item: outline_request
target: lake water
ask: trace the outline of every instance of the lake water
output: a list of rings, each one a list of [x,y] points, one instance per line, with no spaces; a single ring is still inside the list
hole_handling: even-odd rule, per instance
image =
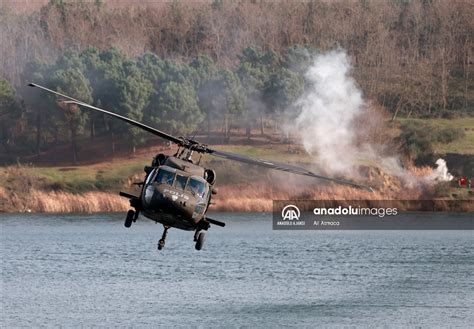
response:
[[[129,229],[124,228],[122,214],[70,215],[4,215],[0,216],[1,230],[1,327],[75,326],[184,327],[336,327],[473,327],[474,283],[473,231],[272,231],[271,214],[213,214],[213,218],[226,221],[226,228],[211,227],[203,251],[194,250],[193,233],[170,229],[165,250],[157,252],[156,244],[162,233],[162,227],[147,220],[140,220]]]

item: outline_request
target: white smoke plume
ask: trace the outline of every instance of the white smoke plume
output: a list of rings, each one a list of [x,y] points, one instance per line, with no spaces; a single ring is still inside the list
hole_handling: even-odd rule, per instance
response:
[[[425,181],[430,182],[436,182],[449,181],[453,180],[454,177],[448,171],[447,165],[445,160],[440,158],[436,162],[437,167],[433,170],[433,172],[429,174],[424,177]]]
[[[355,163],[357,150],[354,146],[355,133],[353,129],[354,118],[363,110],[365,105],[361,93],[354,80],[350,75],[350,65],[347,55],[340,51],[334,51],[314,57],[314,62],[307,72],[305,77],[311,85],[310,90],[297,103],[297,107],[301,107],[301,112],[297,118],[295,124],[305,148],[309,154],[317,156],[319,161],[330,171],[336,173],[344,173],[351,169]]]
[[[351,63],[346,53],[341,50],[335,50],[327,53],[316,55],[305,76],[309,87],[307,91],[295,104],[301,111],[295,120],[287,126],[288,130],[298,135],[305,149],[326,172],[335,175],[344,175],[355,177],[359,166],[364,161],[374,163],[390,175],[397,176],[408,185],[441,181],[448,181],[453,178],[448,172],[445,160],[439,159],[436,163],[438,167],[430,174],[425,177],[418,178],[402,167],[401,157],[396,154],[389,156],[382,152],[386,146],[379,143],[360,143],[356,136],[370,135],[370,130],[376,129],[377,124],[370,111],[366,111],[369,105],[364,101],[363,95],[356,82],[351,75]],[[363,117],[362,124],[355,123]]]

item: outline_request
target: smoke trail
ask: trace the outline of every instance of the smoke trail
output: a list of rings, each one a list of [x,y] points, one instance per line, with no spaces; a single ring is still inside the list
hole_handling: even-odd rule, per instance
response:
[[[354,80],[350,75],[350,64],[346,54],[340,51],[332,51],[328,53],[316,56],[313,64],[309,69],[305,76],[311,87],[307,94],[298,101],[296,105],[302,109],[296,120],[296,127],[302,139],[303,144],[308,153],[317,157],[328,171],[335,173],[344,173],[351,170],[356,161],[356,154],[358,150],[354,146],[355,133],[353,129],[353,124],[356,117],[363,109],[365,105],[361,93]]]
[[[297,117],[287,128],[299,136],[305,149],[327,173],[355,177],[361,162],[375,164],[387,173],[401,179],[408,187],[421,183],[433,183],[439,181],[448,181],[453,178],[448,172],[445,161],[441,159],[436,162],[438,167],[432,173],[421,178],[416,177],[402,166],[401,157],[392,151],[392,155],[387,155],[387,141],[373,141],[370,137],[376,129],[384,128],[386,124],[375,112],[370,110],[370,106],[364,101],[362,93],[357,84],[351,75],[351,63],[346,53],[340,49],[323,54],[316,55],[305,76],[309,89],[294,105],[302,110]],[[368,140],[361,142],[360,136],[369,136]]]

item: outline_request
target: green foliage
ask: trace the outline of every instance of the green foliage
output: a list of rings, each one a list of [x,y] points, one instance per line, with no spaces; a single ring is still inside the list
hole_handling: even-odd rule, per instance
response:
[[[247,136],[250,137],[251,122],[254,122],[256,118],[267,112],[273,113],[275,109],[269,102],[262,103],[266,100],[264,95],[272,78],[281,67],[281,56],[272,50],[264,51],[259,48],[250,47],[245,49],[239,58],[240,62],[236,69],[236,73],[240,81],[245,97],[243,101],[241,114],[245,119],[247,127]],[[266,93],[271,97],[269,92]]]
[[[202,115],[197,103],[198,102],[195,87],[204,79],[208,76],[207,69],[214,64],[207,57],[198,58],[193,62],[191,66],[179,64],[168,60],[164,61],[154,54],[148,53],[139,59],[138,66],[142,71],[150,84],[150,92],[148,102],[143,110],[145,122],[153,126],[175,133],[185,134],[195,130],[197,126],[202,120]]]
[[[67,69],[60,69],[54,72],[53,77],[53,83],[58,92],[69,95],[72,97],[88,103],[92,102],[92,92],[88,79],[77,69],[69,68]],[[77,129],[77,131],[83,130],[87,117],[87,112],[78,109],[77,106],[67,106],[63,106],[65,117],[71,126],[71,129]]]
[[[209,56],[203,55],[199,55],[198,57],[194,58],[190,64],[190,66],[194,71],[194,83],[198,88],[207,81],[212,79],[216,76],[217,72],[217,68],[213,60]]]
[[[105,191],[114,189],[123,185],[125,178],[117,175],[110,175],[106,172],[102,170],[98,170],[96,175],[94,185],[98,190]]]
[[[0,78],[0,109],[4,109],[10,106],[14,102],[15,94],[15,90],[11,84],[6,80]]]
[[[444,113],[457,112],[472,115],[474,107],[473,67],[470,52],[474,32],[471,1],[456,1],[452,2],[425,0],[370,1],[366,0],[345,2],[337,1],[195,1],[190,5],[183,1],[168,1],[163,5],[144,6],[106,5],[103,0],[87,1],[49,0],[41,6],[35,5],[23,8],[19,1],[2,1],[0,16],[5,30],[2,41],[2,71],[16,85],[20,85],[20,75],[27,61],[36,58],[50,62],[68,52],[84,49],[90,45],[103,49],[115,45],[123,45],[128,58],[147,50],[153,52],[162,58],[172,58],[182,63],[199,62],[201,56],[216,62],[219,68],[227,68],[236,72],[233,65],[245,67],[238,75],[243,87],[260,92],[267,78],[282,66],[299,74],[303,73],[316,49],[326,50],[337,48],[346,49],[354,65],[354,75],[367,98],[376,99],[394,113],[418,117],[425,115],[441,117]],[[81,65],[75,59],[66,57],[65,65]],[[203,81],[192,81],[196,91]],[[196,78],[206,75],[210,70],[206,68]],[[96,93],[92,78],[85,73],[93,88]],[[195,65],[183,65],[198,71]],[[239,27],[245,23],[245,32]],[[94,95],[95,103],[101,98]],[[247,84],[249,76],[254,80]]]
[[[58,109],[56,98],[37,89],[26,88],[18,89],[24,104],[24,114],[28,126],[25,130],[25,145],[29,147],[33,147],[36,153],[39,153],[42,145],[53,142],[54,144],[60,139],[68,140],[66,130],[62,128],[66,124],[64,115]],[[25,80],[24,85],[28,82],[38,83],[55,90],[56,86],[54,80],[54,72],[59,69],[53,64],[49,64],[36,60],[27,64],[23,73],[23,76]]]
[[[428,156],[434,153],[435,144],[440,143],[450,143],[459,139],[465,136],[465,133],[462,129],[454,127],[442,127],[418,120],[416,121],[412,121],[404,122],[401,127],[402,131],[400,137],[403,146],[409,156],[413,159],[417,159]]]
[[[62,69],[67,69],[72,68],[82,72],[85,71],[85,64],[81,57],[78,53],[69,51],[67,51],[58,59],[55,65],[55,69],[57,70]]]
[[[404,148],[409,156],[413,159],[428,155],[433,153],[433,146],[432,144],[433,140],[431,135],[430,126],[426,124],[421,124],[412,122],[408,122],[402,126],[402,132],[400,136],[401,140],[403,144]]]
[[[229,116],[239,117],[243,115],[246,98],[246,93],[237,75],[229,70],[219,70],[210,78],[202,83],[201,84],[198,90],[198,104],[204,114],[205,112],[207,119],[207,128],[209,134],[211,122],[212,118],[226,118],[226,123]],[[228,126],[226,126],[226,134],[227,132]]]
[[[203,127],[201,123],[206,117],[208,132],[218,123],[224,126],[226,137],[232,127],[244,125],[250,139],[252,126],[259,120],[262,134],[264,115],[270,114],[276,118],[289,111],[304,91],[304,74],[311,63],[313,50],[310,46],[292,45],[281,54],[271,50],[266,50],[256,47],[246,47],[238,57],[239,61],[232,69],[219,67],[208,55],[198,55],[186,63],[175,60],[163,59],[150,51],[135,59],[128,58],[120,49],[115,47],[102,51],[96,48],[87,48],[81,52],[66,51],[53,63],[47,64],[37,60],[27,64],[23,73],[24,83],[32,81],[70,95],[81,100],[178,135],[187,134]],[[27,88],[17,91],[26,106],[19,106],[20,102],[14,101],[18,115],[2,122],[3,127],[10,127],[15,120],[23,122],[25,126],[17,139],[27,145],[35,144],[38,152],[41,145],[49,145],[69,141],[71,135],[78,134],[79,139],[85,132],[85,128],[89,126],[91,139],[97,133],[111,133],[126,137],[134,146],[143,140],[144,133],[122,122],[97,113],[68,106],[66,111],[58,109],[56,97]],[[455,129],[440,130],[433,139],[431,127],[406,126],[401,140],[412,157],[432,152],[432,143],[449,143],[463,137],[463,132]],[[8,82],[0,79],[0,104],[9,103],[16,92]],[[3,134],[1,138],[4,143],[11,134]],[[183,8],[176,5],[177,13]]]
[[[202,120],[202,115],[197,104],[197,99],[195,90],[187,84],[173,81],[164,84],[162,88],[157,94],[158,106],[151,108],[149,114],[152,121],[157,124],[157,126],[173,133],[177,133],[179,132],[185,134],[194,131]]]
[[[88,79],[90,83],[93,92],[93,96],[94,100],[98,100],[100,92],[102,82],[104,78],[104,71],[103,64],[100,57],[100,53],[98,49],[94,48],[88,48],[79,54],[79,58],[82,64],[79,65],[84,73],[84,74]]]
[[[314,50],[308,47],[303,46],[299,45],[293,45],[287,49],[283,57],[283,66],[288,69],[298,73],[303,74],[307,70],[311,63],[313,56]]]
[[[447,128],[442,128],[437,132],[436,136],[436,140],[441,143],[450,143],[459,139],[465,136],[465,134],[464,130],[458,128],[452,127],[445,127]]]
[[[269,108],[276,112],[282,112],[290,107],[301,95],[304,89],[304,82],[302,77],[296,73],[285,68],[282,69],[272,74],[268,80],[264,87],[264,99],[268,105]]]
[[[146,78],[153,84],[153,89],[159,89],[159,85],[165,80],[165,73],[164,68],[165,64],[163,60],[161,59],[155,54],[148,52],[138,59],[138,65],[141,70]]]
[[[257,47],[249,47],[244,49],[242,55],[238,56],[241,64],[246,63],[250,64],[253,68],[261,67],[272,68],[276,68],[279,64],[281,60],[280,55],[273,50],[264,51]]]
[[[16,93],[14,87],[6,80],[0,78],[0,143],[7,146],[12,143],[12,138],[14,135],[14,130],[15,126],[19,123],[22,117],[21,108],[16,101],[15,97]]]
[[[218,74],[217,83],[222,86],[220,93],[224,101],[224,110],[228,113],[237,115],[241,114],[245,101],[246,96],[243,88],[238,76],[231,71],[226,69],[227,70],[220,70]]]
[[[115,48],[112,48],[107,51],[100,53],[99,58],[102,62],[92,66],[92,72],[97,71],[97,78],[99,79],[96,83],[100,86],[96,96],[98,101],[105,107],[117,113],[137,121],[142,121],[144,110],[148,104],[152,89],[152,83],[147,79],[142,71],[135,61],[126,58],[122,52]],[[136,145],[141,139],[141,131],[131,127],[125,123],[109,119],[109,126],[112,131],[116,133],[126,133],[131,139],[133,145]],[[95,55],[91,58],[95,59]]]
[[[240,62],[236,71],[238,76],[249,95],[257,91],[262,91],[271,74],[277,70],[280,62],[280,56],[273,51],[264,52],[258,48],[249,47],[245,49],[239,58]]]

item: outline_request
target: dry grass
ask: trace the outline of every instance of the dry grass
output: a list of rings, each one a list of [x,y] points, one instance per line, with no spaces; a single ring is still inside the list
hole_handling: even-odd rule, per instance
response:
[[[123,212],[130,208],[126,199],[114,194],[99,192],[89,192],[82,194],[76,194],[65,192],[47,192],[32,189],[28,194],[24,194],[12,193],[8,198],[5,190],[1,187],[0,192],[0,197],[7,202],[0,203],[0,211],[23,212],[65,213],[83,213],[106,212]]]
[[[211,206],[212,210],[217,211],[268,212],[272,211],[272,200],[416,200],[431,199],[435,196],[433,186],[418,184],[408,187],[400,180],[376,168],[370,167],[367,174],[369,184],[375,187],[373,194],[365,190],[339,185],[322,185],[318,180],[295,178],[282,180],[280,176],[270,180],[255,180],[247,182],[219,187],[218,193],[214,199],[215,205]],[[410,166],[407,170],[416,177],[420,178],[432,172],[431,167],[420,167]]]
[[[247,184],[221,187],[218,194],[215,199],[215,204],[211,209],[217,211],[268,212],[272,211],[273,200],[358,200],[383,199],[383,195],[353,188],[337,186],[312,188],[307,186],[274,186],[266,184],[262,182],[255,182],[251,185]]]
[[[92,166],[80,166],[76,168],[44,168],[9,166],[0,171],[0,212],[26,212],[66,213],[77,212],[89,213],[96,212],[123,212],[129,208],[128,201],[117,194],[118,190],[130,190],[134,188],[131,184],[142,179],[143,174],[141,170],[146,156],[141,154],[138,158],[125,159],[109,164],[99,164]],[[272,200],[414,200],[431,199],[437,196],[436,187],[418,183],[409,188],[399,179],[372,165],[361,165],[359,181],[376,188],[374,193],[344,186],[328,184],[315,179],[236,164],[231,162],[214,160],[206,164],[218,172],[218,193],[214,199],[215,203],[210,209],[216,211],[265,212],[272,211]],[[405,163],[405,169],[419,181],[433,170],[429,167],[416,167],[409,163]],[[93,185],[95,190],[82,190],[78,188],[88,182]],[[105,188],[101,191],[97,190],[98,183],[103,183]],[[448,186],[446,197],[450,198]],[[104,173],[98,176],[99,170]],[[462,200],[467,198],[461,195]]]

